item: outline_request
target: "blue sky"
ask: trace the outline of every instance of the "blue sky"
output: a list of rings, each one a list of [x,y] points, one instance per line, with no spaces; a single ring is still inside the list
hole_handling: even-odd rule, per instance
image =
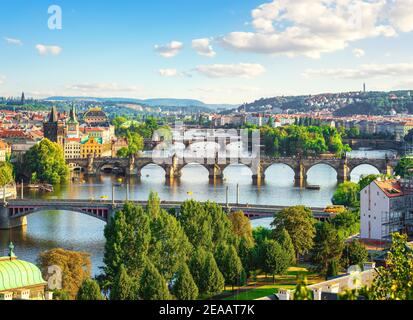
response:
[[[412,0],[277,0],[273,1],[205,0],[118,0],[10,1],[0,0],[0,96],[17,96],[24,90],[28,96],[44,97],[51,95],[152,98],[159,97],[199,99],[209,103],[242,103],[266,96],[360,90],[364,81],[370,89],[390,90],[397,89],[413,89],[413,61],[411,53],[413,45],[413,17]],[[62,30],[48,29],[48,7],[57,4],[62,10]]]

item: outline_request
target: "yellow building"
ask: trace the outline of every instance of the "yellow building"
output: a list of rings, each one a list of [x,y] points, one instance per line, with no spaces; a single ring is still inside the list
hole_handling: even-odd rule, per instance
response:
[[[101,138],[87,137],[87,138],[81,141],[80,152],[80,157],[83,158],[88,158],[89,156],[93,156],[97,158],[101,157],[103,152],[103,147],[102,140]]]

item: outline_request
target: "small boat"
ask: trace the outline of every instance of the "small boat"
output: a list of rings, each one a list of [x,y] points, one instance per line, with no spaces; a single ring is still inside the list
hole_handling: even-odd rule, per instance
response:
[[[35,184],[30,184],[29,183],[28,188],[33,189],[38,189],[39,187],[39,185]]]
[[[120,183],[114,183],[114,186],[116,187],[120,187],[123,185]]]
[[[311,190],[321,190],[321,186],[317,185],[308,185],[307,184],[306,189]]]
[[[194,192],[191,191],[187,192],[187,194],[188,196],[192,196],[194,194],[192,193]]]

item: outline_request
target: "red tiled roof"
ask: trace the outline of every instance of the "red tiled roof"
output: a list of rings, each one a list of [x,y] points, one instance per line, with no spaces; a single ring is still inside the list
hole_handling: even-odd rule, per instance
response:
[[[385,193],[387,197],[392,198],[403,196],[404,194],[402,190],[401,185],[399,181],[394,179],[390,179],[392,180],[382,181],[376,180],[375,182],[378,187]]]

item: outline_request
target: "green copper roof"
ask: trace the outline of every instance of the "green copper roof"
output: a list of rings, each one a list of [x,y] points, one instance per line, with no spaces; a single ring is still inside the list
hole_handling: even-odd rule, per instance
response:
[[[46,285],[47,283],[43,280],[42,275],[40,269],[33,264],[23,261],[16,259],[11,259],[7,257],[0,258],[0,292],[14,289],[21,288],[38,285]]]

